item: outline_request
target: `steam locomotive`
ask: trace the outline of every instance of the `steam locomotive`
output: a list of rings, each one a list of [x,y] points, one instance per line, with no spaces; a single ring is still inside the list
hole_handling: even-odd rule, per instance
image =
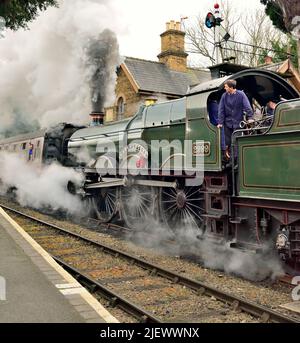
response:
[[[89,201],[97,218],[103,222],[110,222],[118,215],[130,227],[138,230],[149,222],[150,218],[175,231],[191,225],[200,240],[203,235],[219,242],[228,242],[232,248],[259,250],[267,246],[295,269],[300,269],[300,181],[298,168],[300,161],[300,101],[298,92],[278,75],[271,72],[258,69],[251,69],[201,84],[193,88],[181,99],[148,106],[142,106],[134,117],[104,126],[73,129],[73,134],[65,136],[61,142],[61,161],[70,165],[76,161],[85,174],[85,182],[77,192]],[[273,97],[286,100],[278,103],[272,120],[261,118],[251,127],[243,127],[233,134],[231,161],[224,160],[222,154],[222,132],[217,128],[211,103],[219,101],[224,91],[224,83],[228,78],[237,80],[239,89],[243,90],[252,102],[262,107]],[[181,166],[186,159],[190,159],[194,175]],[[181,145],[180,151],[172,144],[174,140]],[[195,182],[199,179],[199,171],[204,171],[200,183]],[[191,149],[184,149],[187,144],[191,145]],[[153,148],[153,143],[163,142]],[[47,154],[46,148],[42,154]]]

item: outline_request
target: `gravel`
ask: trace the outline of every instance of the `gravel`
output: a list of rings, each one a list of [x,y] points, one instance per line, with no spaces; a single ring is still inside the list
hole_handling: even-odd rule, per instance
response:
[[[209,285],[240,297],[268,307],[284,314],[287,314],[300,320],[300,316],[280,308],[280,305],[292,302],[291,293],[291,288],[279,282],[256,282],[248,281],[232,275],[227,275],[221,272],[205,268],[198,264],[187,260],[182,259],[177,256],[169,256],[155,249],[145,248],[132,242],[103,233],[87,229],[68,221],[55,219],[51,217],[32,210],[23,208],[8,200],[0,197],[1,203],[19,210],[25,213],[57,225],[111,247],[139,257],[165,268]],[[228,314],[228,309],[225,305],[206,296],[206,304],[203,304],[202,297],[200,305],[199,298],[195,295],[194,301],[190,302],[188,310],[183,306],[184,302],[180,301],[182,307],[180,310],[181,316],[179,317],[170,313],[166,313],[169,321],[179,321],[192,319],[197,310],[203,322],[255,322],[255,320],[244,313]],[[167,297],[174,297],[172,287],[162,293],[158,292],[162,302]],[[129,322],[130,318],[119,313],[123,311],[116,310],[118,313],[117,318],[122,321]],[[147,285],[147,279],[142,279],[140,286]],[[156,314],[157,308],[150,305],[151,311]],[[201,314],[201,308],[198,306],[205,307],[206,312]],[[186,289],[182,288],[183,293],[182,297],[186,296]],[[163,309],[157,315],[164,316]],[[171,311],[167,307],[164,311]],[[90,260],[88,265],[93,266]],[[194,306],[190,306],[191,302]]]

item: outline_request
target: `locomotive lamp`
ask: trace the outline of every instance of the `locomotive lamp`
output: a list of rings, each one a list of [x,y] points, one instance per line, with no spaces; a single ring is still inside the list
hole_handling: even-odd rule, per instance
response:
[[[151,97],[153,98],[148,98],[145,100],[145,104],[147,107],[153,105],[157,102],[157,98],[155,98]]]

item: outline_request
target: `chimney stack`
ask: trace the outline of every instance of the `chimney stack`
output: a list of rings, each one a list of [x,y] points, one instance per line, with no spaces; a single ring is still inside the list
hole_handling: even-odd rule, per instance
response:
[[[161,53],[158,55],[159,61],[165,64],[172,70],[183,72],[187,72],[187,59],[188,55],[185,51],[185,32],[182,31],[181,26],[181,22],[171,21],[166,23],[166,30],[161,36]]]

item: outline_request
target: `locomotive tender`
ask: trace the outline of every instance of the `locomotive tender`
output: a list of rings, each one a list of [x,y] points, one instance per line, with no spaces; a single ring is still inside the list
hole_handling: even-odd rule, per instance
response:
[[[199,239],[204,236],[218,242],[229,242],[232,248],[260,250],[267,246],[273,251],[277,251],[284,261],[296,269],[300,269],[300,180],[298,173],[300,158],[300,100],[297,91],[277,74],[259,69],[248,69],[235,74],[201,84],[191,89],[184,98],[141,108],[134,117],[104,126],[81,128],[66,125],[68,134],[61,134],[65,130],[60,128],[59,138],[50,140],[50,144],[44,146],[41,161],[47,161],[47,156],[55,144],[56,157],[63,165],[74,166],[74,159],[85,174],[85,183],[78,192],[89,202],[97,218],[103,222],[111,222],[117,214],[129,227],[139,229],[159,222],[162,227],[166,226],[174,230],[192,227]],[[222,133],[216,126],[216,115],[211,104],[219,101],[224,91],[223,86],[227,79],[237,79],[239,89],[243,90],[251,101],[264,107],[271,98],[287,99],[277,105],[272,120],[260,120],[259,125],[239,130],[233,134],[232,162],[228,164],[222,159]],[[178,166],[178,161],[184,161],[186,150],[191,156],[194,170],[205,171],[202,185],[188,185],[194,177]],[[168,141],[159,147],[160,153],[153,166],[151,145],[154,141]],[[170,144],[175,140],[183,146],[188,142],[193,142],[193,151],[183,149],[180,153]],[[0,148],[11,150],[17,140],[0,141]],[[136,171],[136,175],[129,174],[128,169]],[[199,155],[204,162],[199,164]]]

